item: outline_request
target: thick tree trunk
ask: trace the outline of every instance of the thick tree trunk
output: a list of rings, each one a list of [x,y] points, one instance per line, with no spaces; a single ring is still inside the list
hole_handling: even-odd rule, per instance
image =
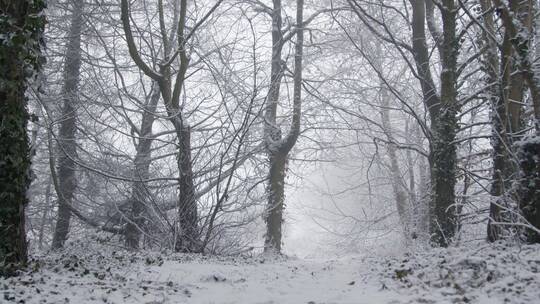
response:
[[[39,46],[44,24],[44,19],[41,15],[44,5],[41,1],[22,0],[16,1],[0,0],[0,7],[2,14],[0,21],[0,29],[2,33],[0,40],[0,92],[0,261],[0,275],[8,275],[27,261],[27,249],[24,212],[27,201],[27,190],[31,180],[30,175],[30,150],[26,127],[29,116],[26,107],[26,100],[25,96],[27,75],[25,72],[39,67]]]
[[[457,156],[454,142],[457,128],[456,113],[450,109],[446,109],[446,114],[441,115],[439,120],[433,133],[433,145],[430,162],[431,166],[432,200],[430,207],[430,218],[431,222],[430,227],[431,240],[436,245],[445,247],[448,246],[456,232],[457,222],[457,215],[455,211],[455,193]]]
[[[454,0],[443,0],[441,8],[441,12],[443,28],[442,54],[440,54],[442,66],[441,77],[441,87],[440,108],[437,119],[432,121],[432,140],[431,167],[433,194],[433,201],[431,205],[431,227],[432,243],[444,247],[448,246],[457,231],[458,225],[458,210],[456,206],[455,193],[457,158],[457,154],[455,141],[457,130],[457,115],[458,111],[456,86],[457,70],[457,59],[459,44],[456,35],[456,9]]]
[[[10,272],[12,267],[26,262],[26,245],[24,209],[27,202],[26,192],[30,182],[30,171],[29,148],[26,127],[28,116],[24,94],[25,89],[23,65],[22,60],[18,60],[17,48],[12,50],[4,44],[0,42],[0,80],[9,82],[10,86],[1,86],[0,91],[0,119],[2,127],[0,127],[0,199],[1,203],[0,208],[0,275]],[[24,19],[25,10],[21,4],[20,7],[8,12],[20,26]]]
[[[265,240],[265,252],[273,252],[277,253],[281,252],[283,215],[285,194],[284,195],[285,183],[285,172],[287,159],[287,155],[283,155],[282,153],[276,153],[270,156],[270,166],[268,188],[268,204],[266,218],[267,230]]]
[[[180,173],[180,179],[179,204],[178,209],[179,229],[175,247],[176,251],[185,252],[195,252],[199,250],[198,210],[196,200],[194,195],[195,191],[192,168],[191,149],[191,129],[188,127],[183,127],[178,135],[181,143],[179,147],[178,165]]]
[[[134,181],[132,185],[132,191],[130,201],[131,206],[128,216],[128,222],[124,230],[126,246],[129,248],[134,249],[139,248],[141,232],[141,228],[144,224],[145,201],[148,196],[146,185],[142,181],[149,178],[149,168],[151,163],[152,129],[155,118],[154,115],[160,96],[160,92],[155,83],[154,92],[144,107],[138,143],[136,147],[136,155],[134,161],[134,178],[138,181]]]
[[[77,103],[81,61],[81,48],[80,48],[83,23],[82,15],[84,7],[84,0],[73,0],[72,10],[71,25],[68,38],[64,71],[64,77],[62,118],[59,131],[59,145],[60,149],[58,159],[58,180],[61,193],[58,194],[58,199],[60,203],[58,207],[58,215],[51,248],[56,249],[62,248],[68,236],[71,217],[71,212],[67,205],[72,205],[75,191],[77,186],[76,173],[76,165],[73,159],[76,157],[76,149],[77,145],[76,141]]]

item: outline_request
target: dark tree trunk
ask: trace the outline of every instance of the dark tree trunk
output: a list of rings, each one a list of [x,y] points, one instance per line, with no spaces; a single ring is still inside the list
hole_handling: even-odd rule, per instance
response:
[[[285,194],[284,196],[285,178],[285,169],[287,158],[287,156],[277,152],[270,156],[270,165],[268,189],[268,202],[266,218],[267,230],[265,240],[265,251],[279,253],[281,250],[283,213]]]
[[[277,124],[276,117],[280,93],[281,81],[283,74],[282,52],[283,44],[281,5],[281,0],[273,0],[272,25],[272,49],[270,86],[267,98],[267,102],[265,112],[265,138],[269,163],[268,182],[267,189],[268,201],[265,218],[266,222],[266,229],[264,251],[266,252],[279,253],[281,249],[281,227],[283,219],[284,184],[284,165],[277,164],[280,159],[276,156],[280,153],[277,150],[279,143],[282,138],[281,130]],[[284,163],[285,159],[280,161]]]
[[[520,208],[523,215],[530,225],[531,225],[536,229],[527,228],[525,231],[525,238],[528,243],[540,243],[540,136],[537,135],[532,137],[533,140],[524,141],[520,146],[518,155],[520,162],[521,173],[520,188],[521,197],[520,204]]]
[[[457,224],[457,216],[455,206],[456,162],[457,164],[456,146],[452,143],[455,139],[457,126],[456,117],[456,112],[449,109],[442,115],[433,132],[433,146],[431,156],[431,161],[432,201],[430,207],[430,218],[431,222],[430,227],[431,240],[436,245],[445,247],[448,246],[456,232]]]
[[[178,158],[178,165],[180,177],[179,180],[179,204],[178,208],[179,224],[179,230],[175,247],[176,251],[185,252],[195,252],[199,250],[198,210],[195,196],[195,192],[192,168],[191,149],[191,131],[190,127],[182,127],[178,135],[180,143]]]
[[[71,211],[67,205],[72,205],[75,191],[77,186],[76,173],[76,166],[74,159],[76,156],[76,139],[77,105],[79,80],[81,61],[81,49],[80,49],[83,20],[82,16],[84,5],[84,0],[73,0],[73,9],[67,47],[64,71],[63,104],[61,121],[59,133],[58,179],[60,192],[58,196],[59,203],[57,220],[53,238],[52,247],[54,249],[62,248],[68,236],[71,217]]]
[[[24,209],[27,202],[26,192],[30,182],[30,171],[29,146],[26,129],[26,124],[29,116],[26,107],[26,101],[24,96],[25,88],[23,66],[21,60],[12,60],[12,58],[18,58],[17,49],[11,50],[2,43],[0,49],[1,81],[9,81],[10,87],[0,87],[0,119],[2,127],[0,129],[0,260],[0,276],[4,271],[9,272],[11,267],[26,262],[26,245]],[[20,8],[9,12],[16,20],[24,18],[25,9]]]
[[[431,207],[431,228],[432,242],[437,245],[447,247],[457,231],[458,227],[458,210],[456,206],[455,192],[457,159],[456,146],[455,142],[458,124],[457,115],[458,111],[457,98],[457,59],[459,44],[456,35],[456,9],[454,0],[443,0],[441,8],[443,31],[443,37],[440,57],[442,62],[440,108],[437,119],[432,121],[432,148],[431,159],[432,165],[431,169],[433,192],[433,199]]]
[[[39,47],[45,19],[41,15],[44,5],[43,1],[18,0],[20,1],[0,0],[0,8],[2,15],[0,22],[0,31],[3,35],[0,40],[0,188],[0,275],[8,275],[27,261],[27,249],[24,212],[27,201],[27,190],[31,180],[30,165],[30,150],[26,127],[29,116],[26,107],[26,100],[25,96],[27,76],[25,70],[38,69],[40,64]]]
[[[457,57],[459,46],[456,36],[456,8],[453,0],[445,0],[440,7],[443,28],[441,35],[435,27],[435,23],[431,22],[431,31],[438,43],[442,43],[439,48],[442,68],[440,76],[441,82],[441,92],[439,98],[430,70],[430,56],[426,41],[425,25],[426,19],[426,0],[411,0],[412,10],[413,49],[414,57],[423,94],[424,103],[428,110],[431,122],[430,131],[430,166],[432,193],[430,205],[430,231],[432,243],[438,246],[447,246],[456,232],[457,222],[455,203],[456,165],[457,159],[455,141],[457,129],[457,115],[458,111],[456,85],[457,71]],[[432,13],[427,17],[432,17]]]

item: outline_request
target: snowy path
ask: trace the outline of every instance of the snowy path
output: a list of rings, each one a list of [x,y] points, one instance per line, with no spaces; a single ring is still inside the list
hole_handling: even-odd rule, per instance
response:
[[[332,260],[304,260],[292,258],[268,259],[261,257],[244,257],[226,258],[179,254],[164,255],[156,252],[138,252],[116,251],[110,247],[74,246],[62,253],[47,253],[32,261],[27,272],[17,277],[0,280],[0,303],[52,303],[56,304],[67,303],[83,304],[112,303],[154,304],[163,303],[225,304],[230,303],[328,304],[332,303],[347,304],[478,303],[540,303],[540,246],[524,246],[520,248],[486,244],[480,242],[466,247],[438,249],[410,254],[404,253],[397,256],[371,256]]]
[[[87,272],[80,264],[74,268],[72,263],[58,272],[48,271],[36,276],[18,282],[18,288],[9,293],[14,304],[21,299],[28,303],[203,303],[352,303],[389,303],[389,298],[395,298],[396,294],[381,289],[382,284],[375,279],[371,279],[361,271],[366,268],[356,260],[340,261],[307,261],[292,259],[281,261],[265,261],[261,258],[249,261],[239,260],[149,261],[150,265],[135,262],[131,267],[107,269],[103,272]]]
[[[360,272],[361,265],[352,261],[346,263],[339,261],[321,262],[296,260],[296,261],[264,263],[251,265],[203,264],[180,264],[167,262],[160,267],[152,267],[144,276],[153,281],[174,281],[179,282],[183,281],[192,282],[186,286],[191,292],[189,303],[385,303],[390,296],[389,292],[380,290],[382,285],[371,281]]]

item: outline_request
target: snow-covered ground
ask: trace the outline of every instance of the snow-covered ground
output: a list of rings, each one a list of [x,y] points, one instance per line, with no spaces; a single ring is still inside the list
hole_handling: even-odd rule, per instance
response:
[[[131,253],[105,245],[76,243],[70,245],[64,253],[50,253],[35,257],[28,271],[15,278],[0,279],[1,303],[356,303],[540,303],[540,246],[515,247],[478,243],[465,247],[435,250],[413,255],[405,253],[395,256],[361,256],[330,260],[307,260],[289,257],[271,258],[261,256],[247,257],[209,257],[197,255],[163,254],[152,252]]]

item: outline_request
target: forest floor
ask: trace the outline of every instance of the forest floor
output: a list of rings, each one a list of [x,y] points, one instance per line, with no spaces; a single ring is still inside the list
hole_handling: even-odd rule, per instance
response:
[[[210,257],[198,255],[172,254],[163,254],[152,252],[133,253],[101,244],[83,244],[74,242],[62,253],[49,253],[33,257],[28,270],[13,278],[0,279],[0,303],[212,303],[349,303],[353,304],[368,303],[540,303],[540,246],[511,247],[502,244],[494,245],[479,242],[465,247],[432,250],[412,255],[405,253],[395,256],[375,256],[351,257],[333,260],[307,260],[288,257],[270,258],[262,256],[246,257]]]

